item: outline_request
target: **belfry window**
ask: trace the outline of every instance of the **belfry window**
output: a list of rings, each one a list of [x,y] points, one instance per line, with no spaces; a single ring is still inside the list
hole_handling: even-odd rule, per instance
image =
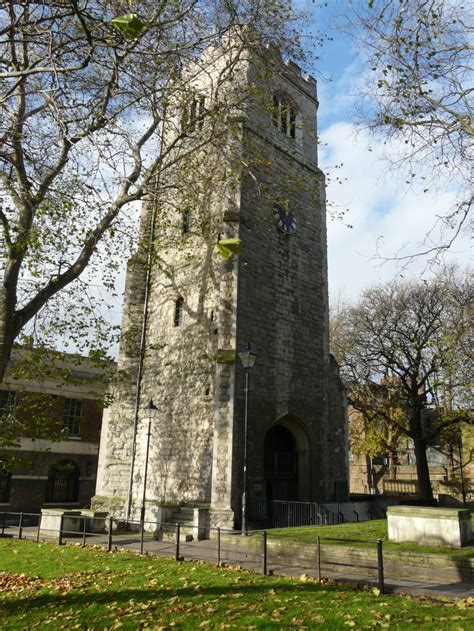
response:
[[[273,104],[272,119],[274,127],[278,129],[286,136],[293,139],[296,139],[297,117],[297,111],[291,103],[283,97],[274,94],[273,99]]]
[[[175,304],[174,321],[174,326],[176,327],[181,326],[183,322],[184,308],[184,301],[182,297],[180,297],[176,300]]]
[[[196,128],[201,130],[203,126],[203,117],[205,109],[205,97],[202,95],[193,95],[186,103],[183,109],[181,119],[181,127],[182,131],[190,131]]]

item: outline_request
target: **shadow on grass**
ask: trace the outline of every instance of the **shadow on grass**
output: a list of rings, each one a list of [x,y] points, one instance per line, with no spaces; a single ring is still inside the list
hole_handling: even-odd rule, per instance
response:
[[[85,588],[81,593],[72,589],[66,594],[54,593],[44,593],[15,598],[14,600],[8,600],[0,601],[0,607],[3,614],[14,615],[25,611],[26,607],[31,613],[35,609],[52,609],[58,607],[88,608],[92,605],[104,605],[108,604],[123,605],[133,600],[135,604],[152,602],[156,605],[164,605],[169,599],[177,597],[183,601],[202,599],[216,598],[228,595],[231,599],[237,593],[252,597],[254,599],[263,598],[268,594],[269,584],[264,583],[251,585],[205,586],[198,591],[194,588],[144,589],[133,588],[121,590],[119,585],[114,589],[98,592]],[[272,589],[280,595],[288,594],[289,595],[315,593],[322,591],[326,593],[340,591],[335,585],[318,585],[313,583],[298,585],[274,585]]]

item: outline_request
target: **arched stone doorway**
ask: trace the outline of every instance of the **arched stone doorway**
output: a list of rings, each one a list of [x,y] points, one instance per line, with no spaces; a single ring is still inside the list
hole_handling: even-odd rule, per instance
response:
[[[296,441],[291,431],[282,424],[279,424],[272,427],[267,433],[265,437],[264,448],[264,475],[266,486],[266,497],[270,500],[299,500],[298,461],[298,454]]]

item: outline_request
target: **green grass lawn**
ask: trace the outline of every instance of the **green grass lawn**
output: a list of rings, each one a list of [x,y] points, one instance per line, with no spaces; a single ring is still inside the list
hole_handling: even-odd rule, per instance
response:
[[[429,554],[441,554],[456,557],[474,557],[474,544],[466,548],[456,549],[441,547],[422,546],[414,543],[396,544],[388,541],[387,520],[372,520],[374,521],[355,522],[326,526],[308,526],[297,528],[269,530],[269,537],[286,538],[294,540],[304,537],[314,538],[318,536],[329,539],[322,540],[321,544],[339,544],[363,546],[370,545],[373,549],[376,539],[382,539],[384,550],[391,550]],[[352,544],[345,542],[331,541],[330,538],[337,538],[355,540],[369,540],[372,544]]]
[[[341,584],[318,583],[309,579],[299,580],[262,576],[227,568],[218,568],[200,563],[179,563],[171,560],[120,552],[109,553],[94,547],[83,548],[75,545],[61,546],[0,538],[0,629],[38,629],[42,630],[59,629],[232,629],[270,628],[275,629],[299,628],[348,629],[406,629],[471,630],[474,624],[474,598],[452,602],[435,602],[403,596],[382,596],[373,591],[355,590]]]

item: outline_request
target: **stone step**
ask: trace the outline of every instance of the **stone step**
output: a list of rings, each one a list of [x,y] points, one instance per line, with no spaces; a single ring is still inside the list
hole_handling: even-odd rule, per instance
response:
[[[192,522],[194,518],[194,509],[191,507],[178,507],[172,512],[171,519],[175,519],[175,521],[181,523],[185,521],[189,521]]]
[[[171,523],[162,524],[160,530],[155,533],[155,537],[159,540],[166,541],[174,541],[176,536],[176,522],[169,521]],[[195,540],[194,539],[192,523],[187,524],[181,524],[180,533],[180,538],[186,542]]]

